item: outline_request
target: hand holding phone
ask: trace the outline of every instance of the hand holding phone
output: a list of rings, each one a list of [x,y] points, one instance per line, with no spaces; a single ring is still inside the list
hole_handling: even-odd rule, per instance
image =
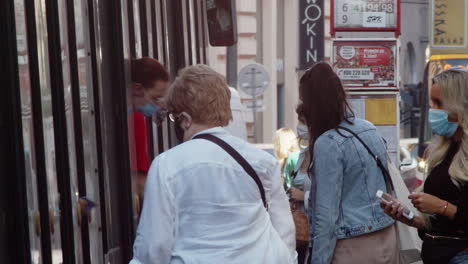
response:
[[[391,204],[393,203],[395,204],[399,202],[390,195],[391,194],[386,193],[381,190],[378,190],[376,194],[377,197],[381,199],[381,201],[382,201],[387,204]],[[415,217],[414,213],[405,206],[403,205],[401,205],[402,209],[403,209],[402,214],[406,219],[411,220]]]

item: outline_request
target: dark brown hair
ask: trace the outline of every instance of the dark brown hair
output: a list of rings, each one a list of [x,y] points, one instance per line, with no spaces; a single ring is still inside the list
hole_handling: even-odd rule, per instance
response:
[[[131,62],[131,74],[132,82],[142,84],[146,88],[152,87],[156,81],[163,81],[167,82],[169,79],[169,75],[164,66],[160,62],[155,59],[148,57],[144,57],[139,59],[133,59]]]
[[[313,150],[313,145],[320,135],[331,129],[336,129],[343,120],[352,124],[351,117],[355,116],[347,101],[346,97],[346,93],[339,78],[328,63],[322,62],[318,62],[306,71],[300,80],[299,92],[301,101],[303,102],[302,109],[306,121],[310,135],[310,149]]]

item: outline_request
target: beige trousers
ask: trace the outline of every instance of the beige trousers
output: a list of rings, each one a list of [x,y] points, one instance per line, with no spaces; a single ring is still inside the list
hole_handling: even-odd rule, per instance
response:
[[[366,234],[361,236],[345,239],[337,240],[337,242],[332,261],[332,264],[399,264],[399,252],[397,243],[396,230],[395,225],[391,226],[379,231]]]

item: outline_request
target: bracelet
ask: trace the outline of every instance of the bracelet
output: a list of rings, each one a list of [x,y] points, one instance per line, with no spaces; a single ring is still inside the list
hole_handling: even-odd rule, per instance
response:
[[[448,207],[448,201],[445,202],[447,203],[445,203],[443,212],[440,214],[444,216],[446,211]]]

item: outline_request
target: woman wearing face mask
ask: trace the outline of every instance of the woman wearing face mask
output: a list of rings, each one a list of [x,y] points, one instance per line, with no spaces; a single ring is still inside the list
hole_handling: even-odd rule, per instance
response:
[[[308,199],[310,191],[311,182],[308,176],[308,169],[310,162],[310,153],[308,150],[309,135],[307,126],[304,124],[303,107],[302,102],[296,109],[299,123],[296,129],[299,141],[299,144],[301,149],[295,166],[291,172],[291,186],[287,192],[289,194],[291,207],[292,211],[299,210],[307,214],[308,204]],[[298,264],[306,263],[306,257],[307,259],[309,245],[307,244],[301,245],[297,242],[296,250],[298,253]]]
[[[160,264],[177,263],[262,263],[283,264],[296,263],[294,224],[292,218],[287,197],[281,183],[279,163],[271,155],[253,146],[242,139],[230,135],[223,127],[227,125],[232,117],[230,106],[230,93],[224,78],[206,65],[195,65],[183,69],[169,89],[165,102],[170,113],[169,117],[175,124],[177,136],[183,143],[178,145],[156,157],[151,166],[145,191],[145,199],[134,245],[133,263],[156,263]]]
[[[161,99],[165,96],[168,85],[169,76],[164,66],[155,59],[147,57],[131,60],[131,70],[132,84],[131,91],[133,99],[133,105],[136,111],[147,117],[152,117],[158,113],[163,107]]]
[[[419,228],[419,233],[423,241],[421,256],[425,264],[442,264],[447,263],[451,264],[468,263],[468,129],[468,70],[463,68],[450,68],[433,78],[433,84],[430,92],[431,96],[432,107],[429,111],[429,125],[437,136],[429,148],[428,165],[428,175],[423,185],[423,192],[412,193],[409,197],[416,208],[425,215],[415,217],[413,221],[409,221],[402,217],[402,210],[399,203],[385,206],[385,212],[403,223]]]
[[[161,98],[165,95],[168,85],[169,75],[164,67],[156,59],[146,57],[145,58],[135,59],[131,61],[131,73],[132,81],[131,92],[133,100],[133,109],[136,110],[133,115],[135,139],[138,182],[137,188],[140,199],[142,201],[147,172],[149,168],[147,134],[147,128],[146,117],[152,117],[156,119],[162,117],[163,111],[161,111]]]
[[[307,200],[309,192],[310,186],[310,181],[308,175],[308,166],[310,163],[310,153],[308,153],[308,145],[309,135],[307,127],[304,123],[303,110],[303,105],[301,104],[296,108],[296,112],[298,115],[299,123],[297,127],[297,133],[299,141],[300,148],[299,155],[296,162],[294,167],[291,172],[291,186],[288,190],[289,196],[290,194],[290,199],[298,203],[300,208],[304,211],[307,210],[307,206],[308,204]]]

